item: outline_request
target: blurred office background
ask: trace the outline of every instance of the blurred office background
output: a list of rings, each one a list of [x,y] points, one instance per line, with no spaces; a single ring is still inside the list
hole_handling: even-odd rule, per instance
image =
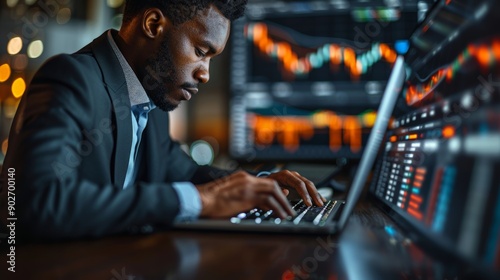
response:
[[[0,164],[3,160],[8,144],[8,133],[20,99],[35,72],[47,58],[60,53],[73,53],[90,42],[109,28],[119,29],[125,0],[0,0],[0,141],[1,145]],[[228,128],[227,119],[228,76],[227,61],[228,54],[226,52],[211,63],[211,78],[209,84],[200,86],[200,93],[188,103],[184,103],[172,113],[171,124],[173,137],[184,143],[189,143],[195,140],[204,140],[210,143],[216,152],[227,149]]]
[[[183,143],[200,157],[198,163],[210,163],[214,160],[220,167],[231,168],[235,163],[226,159],[232,158],[242,162],[261,160],[302,160],[321,159],[329,161],[359,159],[365,141],[376,116],[376,109],[396,55],[405,53],[408,48],[408,37],[423,17],[433,1],[401,0],[357,0],[277,1],[249,0],[246,22],[235,22],[226,51],[211,63],[210,83],[200,86],[200,94],[173,112],[171,120],[172,136]],[[8,132],[19,101],[34,73],[46,59],[56,54],[75,52],[109,28],[119,29],[125,0],[0,0],[0,141],[2,145],[0,156],[1,164],[8,145]],[[263,21],[275,25],[273,37],[283,34],[296,41],[299,60],[295,62],[297,69],[282,69],[275,61],[275,51],[282,51],[289,43],[274,44],[265,37],[255,37],[267,28]],[[336,144],[326,138],[325,124],[338,116],[343,125],[338,132],[350,135]],[[336,66],[335,58],[337,54],[346,59]],[[326,53],[331,56],[332,66],[324,62]],[[300,125],[305,121],[307,126]]]

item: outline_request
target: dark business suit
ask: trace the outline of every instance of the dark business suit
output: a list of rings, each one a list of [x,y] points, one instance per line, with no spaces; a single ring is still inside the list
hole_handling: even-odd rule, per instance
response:
[[[70,55],[59,55],[46,62],[36,74],[22,99],[11,129],[9,147],[4,164],[2,201],[6,202],[7,168],[16,168],[16,207],[17,225],[23,234],[45,238],[75,238],[87,236],[99,236],[143,228],[144,225],[170,225],[178,212],[179,202],[176,192],[168,182],[191,181],[195,183],[204,183],[225,174],[218,169],[197,166],[169,136],[169,118],[167,113],[156,109],[150,113],[148,124],[144,132],[137,160],[139,167],[136,186],[122,189],[127,169],[132,139],[131,117],[129,96],[123,71],[104,33],[77,53]],[[2,219],[5,224],[6,207],[2,207]]]

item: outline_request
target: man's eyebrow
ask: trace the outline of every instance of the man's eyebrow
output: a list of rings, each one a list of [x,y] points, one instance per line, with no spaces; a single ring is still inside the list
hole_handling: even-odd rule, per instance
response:
[[[201,40],[201,44],[208,48],[208,53],[215,54],[217,52],[215,47],[214,46],[211,42],[207,40],[203,40],[202,42]]]

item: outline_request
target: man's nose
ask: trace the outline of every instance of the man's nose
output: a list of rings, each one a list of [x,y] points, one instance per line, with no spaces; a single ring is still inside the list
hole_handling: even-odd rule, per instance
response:
[[[198,83],[206,83],[208,82],[210,77],[209,72],[209,62],[205,62],[207,63],[203,63],[200,67],[196,72],[195,74],[195,78],[200,82]]]

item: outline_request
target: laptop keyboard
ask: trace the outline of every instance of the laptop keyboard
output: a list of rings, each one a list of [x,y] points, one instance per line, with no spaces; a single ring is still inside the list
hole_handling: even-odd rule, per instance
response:
[[[291,222],[295,224],[300,224],[309,223],[322,226],[327,222],[329,217],[334,214],[332,209],[339,209],[335,207],[339,202],[335,200],[329,200],[322,207],[314,206],[308,206],[301,200],[295,203],[292,208],[296,211],[296,216],[283,220],[273,216],[273,211],[271,210],[266,211],[261,209],[255,208],[247,212],[240,213],[236,216],[231,218],[231,222],[236,223],[243,221],[253,221],[258,224],[264,221],[271,221],[277,224],[284,222]]]

